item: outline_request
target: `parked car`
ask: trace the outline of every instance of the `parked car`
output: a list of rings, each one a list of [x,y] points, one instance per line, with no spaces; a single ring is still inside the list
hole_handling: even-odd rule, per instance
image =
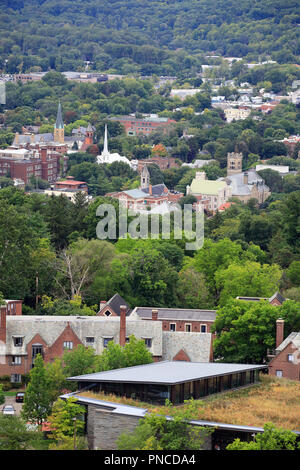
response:
[[[5,415],[15,415],[15,410],[13,406],[11,405],[4,405],[2,409],[2,413]]]
[[[22,403],[24,402],[24,398],[25,394],[24,392],[19,392],[16,394],[15,401],[18,402]]]

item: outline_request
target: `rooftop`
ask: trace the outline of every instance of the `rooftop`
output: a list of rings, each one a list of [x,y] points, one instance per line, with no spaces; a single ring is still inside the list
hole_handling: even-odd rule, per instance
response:
[[[111,382],[164,384],[171,385],[215,376],[241,372],[251,370],[266,368],[266,365],[231,364],[219,363],[206,363],[178,361],[164,361],[150,364],[137,366],[78,376],[68,378],[67,380],[87,382]]]
[[[227,184],[226,181],[221,181],[205,180],[197,179],[195,178],[192,182],[190,187],[192,195],[193,194],[206,194],[211,195],[218,194],[219,191],[225,188],[226,188]]]
[[[216,310],[186,309],[171,308],[141,307],[136,307],[135,311],[141,318],[148,319],[152,319],[152,310],[155,308],[158,312],[158,320],[192,320],[211,321],[215,321],[216,315]]]

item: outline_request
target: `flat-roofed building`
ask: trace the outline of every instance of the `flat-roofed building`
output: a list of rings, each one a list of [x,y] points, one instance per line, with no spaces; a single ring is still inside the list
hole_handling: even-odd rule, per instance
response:
[[[89,385],[90,390],[134,398],[149,403],[164,404],[167,399],[174,404],[179,404],[191,398],[198,399],[210,395],[245,386],[249,386],[259,381],[259,372],[267,372],[267,365],[187,362],[181,361],[166,361],[149,364],[71,377],[66,380],[77,382],[80,391]]]

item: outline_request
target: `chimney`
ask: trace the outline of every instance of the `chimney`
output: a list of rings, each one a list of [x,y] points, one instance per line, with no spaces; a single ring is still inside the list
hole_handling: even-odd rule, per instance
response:
[[[123,305],[121,305],[120,308],[120,330],[119,343],[121,347],[125,346],[126,342],[126,315],[127,307]]]
[[[42,148],[41,151],[41,159],[44,164],[47,160],[47,148]]]
[[[107,302],[103,300],[101,300],[100,303],[100,311],[103,307]]]
[[[149,184],[149,194],[152,195],[152,186],[153,185]]]
[[[6,305],[2,305],[1,307],[0,305],[0,344],[2,341],[5,345],[6,343],[6,321],[7,309]]]
[[[152,313],[152,321],[157,321],[158,319],[158,310],[156,309],[154,310],[153,308]]]
[[[243,176],[243,181],[245,185],[248,185],[248,174],[246,171]]]
[[[276,320],[276,348],[283,342],[284,338],[284,320],[280,318]]]

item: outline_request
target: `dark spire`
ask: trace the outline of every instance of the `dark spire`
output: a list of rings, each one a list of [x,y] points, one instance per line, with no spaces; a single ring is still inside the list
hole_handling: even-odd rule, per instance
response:
[[[64,125],[62,116],[62,112],[61,103],[59,102],[58,108],[57,117],[55,125],[56,130],[57,129],[64,129]]]

